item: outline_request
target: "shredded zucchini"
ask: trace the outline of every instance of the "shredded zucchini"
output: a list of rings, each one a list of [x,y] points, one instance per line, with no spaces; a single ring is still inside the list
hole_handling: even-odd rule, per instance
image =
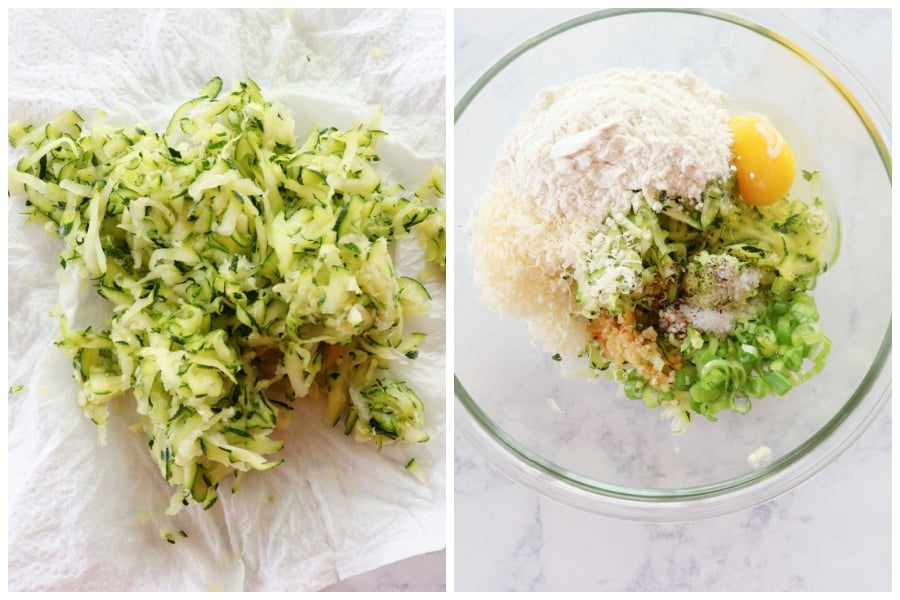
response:
[[[377,123],[344,130],[326,127],[298,140],[291,115],[265,99],[254,81],[241,81],[222,96],[222,79],[216,78],[175,111],[164,133],[152,133],[145,127],[115,128],[99,112],[89,124],[72,110],[43,125],[16,123],[8,128],[11,145],[28,153],[9,174],[10,194],[24,194],[27,214],[66,243],[59,262],[93,281],[98,293],[113,304],[112,314],[103,329],[74,329],[63,319],[57,345],[71,357],[79,390],[78,403],[104,434],[112,398],[132,393],[151,453],[165,479],[176,488],[170,513],[187,504],[214,505],[219,484],[233,474],[235,490],[244,471],[271,469],[282,462],[271,457],[284,445],[274,434],[281,413],[300,397],[321,403],[329,426],[344,420],[344,432],[375,443],[425,441],[423,404],[410,387],[384,376],[390,361],[414,359],[425,334],[405,330],[403,317],[428,311],[430,296],[422,282],[396,274],[390,253],[393,241],[412,232],[423,244],[423,264],[445,265],[444,213],[435,205],[443,193],[443,175],[438,168],[416,192],[382,179],[377,169]]]

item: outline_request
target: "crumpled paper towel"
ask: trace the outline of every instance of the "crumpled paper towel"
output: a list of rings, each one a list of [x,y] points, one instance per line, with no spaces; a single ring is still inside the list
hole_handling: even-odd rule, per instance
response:
[[[21,197],[9,205],[9,385],[24,385],[23,391],[10,394],[8,408],[8,581],[10,590],[314,590],[368,570],[445,546],[445,333],[443,280],[426,282],[434,298],[432,314],[415,325],[430,334],[419,356],[400,372],[426,402],[429,443],[375,450],[323,425],[320,408],[297,402],[279,468],[269,472],[248,474],[236,495],[220,486],[221,498],[210,511],[188,506],[175,517],[164,516],[171,492],[147,452],[146,439],[127,428],[137,420],[132,404],[120,402],[112,416],[106,445],[99,446],[96,427],[79,411],[70,363],[52,343],[59,323],[47,313],[57,304],[84,319],[104,308],[91,287],[57,271],[61,242],[25,221]],[[217,74],[229,85],[248,76],[255,80],[269,98],[283,102],[296,118],[299,136],[309,125],[349,127],[383,109],[382,128],[390,134],[379,143],[379,152],[390,177],[412,187],[444,160],[445,121],[444,12],[439,10],[88,10],[9,11],[9,120],[40,122],[72,107],[87,117],[95,107],[106,110],[112,123],[129,126],[141,122],[161,132],[173,110]],[[428,475],[424,485],[402,468],[414,456]],[[415,266],[401,250],[396,269],[415,275]],[[161,539],[167,531],[176,534],[174,546]]]

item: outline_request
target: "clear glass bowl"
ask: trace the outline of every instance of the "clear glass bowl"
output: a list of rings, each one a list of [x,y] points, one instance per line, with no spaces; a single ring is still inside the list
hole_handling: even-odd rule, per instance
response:
[[[823,43],[792,22],[765,12],[718,12],[706,10],[615,10],[590,13],[559,24],[547,13],[547,30],[522,40],[512,52],[492,58],[492,64],[460,100],[455,111],[455,396],[462,407],[456,424],[467,438],[506,474],[557,501],[610,516],[647,521],[679,521],[721,514],[760,504],[796,486],[838,457],[867,427],[890,397],[891,301],[891,184],[890,119],[849,67]],[[715,423],[696,417],[685,433],[673,436],[669,423],[638,401],[626,400],[615,383],[567,376],[531,337],[524,323],[489,311],[473,281],[466,226],[487,186],[498,151],[541,88],[618,66],[666,70],[688,69],[730,97],[729,109],[765,113],[793,145],[799,169],[819,169],[824,176],[823,195],[839,218],[841,239],[840,254],[832,269],[820,277],[815,293],[824,330],[834,343],[827,367],[820,373],[785,396],[756,400],[749,415],[726,414]],[[770,463],[753,467],[747,457],[763,445],[772,450]]]

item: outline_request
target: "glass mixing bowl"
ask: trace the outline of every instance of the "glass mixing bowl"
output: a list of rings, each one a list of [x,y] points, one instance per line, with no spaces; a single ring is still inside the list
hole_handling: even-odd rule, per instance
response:
[[[706,10],[613,10],[587,14],[556,24],[551,13],[543,15],[548,28],[495,59],[457,104],[455,115],[455,393],[461,407],[456,424],[472,443],[507,475],[556,500],[605,515],[647,521],[679,521],[726,513],[759,504],[795,487],[830,463],[860,436],[890,396],[891,300],[891,166],[889,118],[851,69],[821,42],[790,21],[768,13],[717,12]],[[825,370],[784,396],[755,400],[749,415],[725,414],[715,423],[697,416],[684,434],[672,435],[669,422],[637,401],[625,399],[615,382],[568,376],[531,337],[524,322],[495,314],[482,303],[480,290],[475,286],[466,227],[486,187],[500,148],[540,89],[615,67],[642,67],[658,70],[688,69],[729,96],[729,110],[763,112],[793,145],[799,169],[822,171],[822,193],[840,225],[840,254],[832,268],[820,278],[814,294],[821,314],[821,325],[834,344]],[[752,465],[749,456],[764,445],[772,450],[769,463]]]

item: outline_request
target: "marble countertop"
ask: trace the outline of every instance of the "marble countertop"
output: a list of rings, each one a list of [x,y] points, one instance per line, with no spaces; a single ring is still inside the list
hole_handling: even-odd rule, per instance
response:
[[[425,592],[441,592],[446,590],[446,549],[409,558],[344,580],[322,590],[328,592],[402,592],[406,591]]]
[[[455,591],[663,591],[812,591],[889,590],[891,586],[891,481],[885,474],[891,470],[891,407],[887,406],[858,441],[832,464],[794,490],[760,506],[723,516],[678,524],[650,524],[606,518],[562,505],[510,480],[476,451],[474,445],[457,431],[455,438],[453,584]],[[890,10],[791,10],[781,11],[828,41],[862,76],[884,106],[891,106],[891,17]],[[456,101],[465,91],[460,74],[479,72],[478,58],[496,46],[535,12],[530,10],[456,10],[455,18]],[[468,418],[456,403],[457,419]]]

